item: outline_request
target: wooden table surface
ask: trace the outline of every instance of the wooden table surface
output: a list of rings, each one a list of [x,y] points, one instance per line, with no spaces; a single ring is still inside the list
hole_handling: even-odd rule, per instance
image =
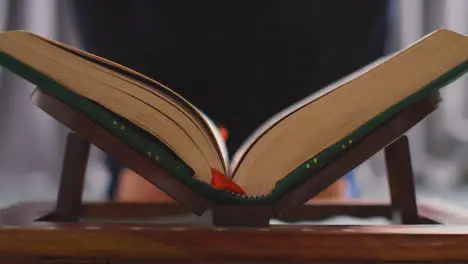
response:
[[[264,228],[233,228],[166,226],[121,224],[62,223],[58,224],[34,223],[20,228],[13,226],[4,226],[0,228],[0,254],[7,255],[63,257],[137,259],[217,261],[334,261],[342,260],[353,261],[455,261],[468,260],[468,226],[425,225],[411,226],[298,226],[287,225]]]

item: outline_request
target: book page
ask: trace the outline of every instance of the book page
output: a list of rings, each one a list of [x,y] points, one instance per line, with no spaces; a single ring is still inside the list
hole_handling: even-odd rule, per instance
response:
[[[227,147],[223,138],[216,124],[205,114],[200,110],[198,108],[194,107],[195,110],[199,112],[200,116],[204,119],[205,122],[209,127],[212,132],[216,142],[215,142],[218,146],[219,150],[220,150],[222,155],[225,168],[227,169],[229,168],[228,163],[229,165],[229,157]]]
[[[260,137],[286,117],[292,114],[304,106],[313,102],[323,96],[335,90],[341,86],[361,75],[389,59],[396,54],[392,53],[377,60],[344,77],[330,84],[307,97],[286,108],[266,121],[254,131],[251,135],[241,146],[236,152],[233,157],[229,169],[229,173],[231,177],[235,170],[241,162],[244,156]]]
[[[152,88],[151,92],[159,92],[167,97],[160,97],[163,99],[170,99],[172,104],[189,114],[205,131],[216,150],[216,153],[226,172],[228,171],[228,153],[223,139],[216,125],[200,110],[180,95],[166,86],[146,76],[117,63],[108,60],[64,44],[59,42],[47,39],[37,35],[31,34],[32,36],[40,39],[53,45],[99,65],[121,74],[141,84]]]

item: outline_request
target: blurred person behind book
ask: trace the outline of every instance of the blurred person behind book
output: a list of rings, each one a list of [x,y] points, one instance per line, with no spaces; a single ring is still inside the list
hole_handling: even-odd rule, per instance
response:
[[[268,118],[295,102],[384,55],[388,4],[387,0],[365,0],[345,1],[341,0],[303,1],[256,0],[220,1],[206,0],[194,1],[96,0],[90,1],[72,0],[79,34],[85,50],[128,67],[163,83],[189,100],[228,132],[227,145],[229,153],[233,154],[250,134]],[[113,179],[109,189],[109,198],[124,201],[158,201],[171,199],[109,156],[108,163]],[[321,194],[321,197],[344,198],[346,181],[339,181]]]

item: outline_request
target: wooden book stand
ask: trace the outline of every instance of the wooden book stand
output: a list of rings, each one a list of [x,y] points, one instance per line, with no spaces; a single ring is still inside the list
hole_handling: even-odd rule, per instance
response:
[[[231,262],[236,263],[273,262],[309,263],[330,262],[439,262],[468,261],[468,213],[446,210],[440,206],[416,203],[408,140],[405,133],[437,108],[440,98],[438,93],[408,107],[391,120],[367,136],[330,165],[325,167],[316,175],[282,198],[277,204],[270,206],[222,206],[214,204],[191,190],[161,169],[144,156],[131,149],[86,117],[53,97],[37,89],[31,98],[37,106],[73,131],[68,138],[59,193],[57,203],[21,203],[0,211],[0,259],[1,263],[167,263]],[[97,203],[82,203],[82,191],[90,144],[93,144],[114,157],[175,199],[178,203],[153,204]],[[385,152],[391,198],[391,203],[381,203],[342,201],[306,202],[383,148]],[[385,217],[394,221],[394,225],[376,226],[335,226],[313,225],[270,225],[271,218],[287,222],[325,219],[336,215],[346,215],[356,217]],[[188,215],[206,219],[201,223],[191,223],[157,222],[162,217],[174,217]],[[450,223],[462,226],[451,227]]]

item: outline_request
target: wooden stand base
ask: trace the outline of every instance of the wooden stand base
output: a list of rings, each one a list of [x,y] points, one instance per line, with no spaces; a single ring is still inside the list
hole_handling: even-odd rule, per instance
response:
[[[370,134],[330,164],[271,206],[226,206],[218,205],[197,194],[159,168],[144,156],[131,149],[84,116],[50,96],[37,91],[32,98],[36,105],[75,132],[69,135],[57,203],[28,203],[15,205],[0,212],[0,259],[14,263],[180,263],[221,262],[249,263],[286,262],[306,263],[341,262],[439,262],[468,261],[468,213],[462,210],[444,210],[444,206],[416,202],[408,141],[404,133],[436,109],[440,98],[436,94],[405,109],[397,116]],[[85,167],[90,144],[95,145],[110,154],[175,199],[179,203],[153,204],[81,203]],[[334,182],[380,150],[385,150],[391,201],[387,204],[357,201],[317,201],[305,203]],[[321,220],[338,215],[344,215],[361,218],[380,217],[393,221],[392,225],[368,226],[290,225],[295,222]],[[175,222],[174,217],[191,217],[197,221],[186,220]],[[278,225],[272,225],[272,220],[283,221]],[[450,224],[460,225],[453,228]]]

